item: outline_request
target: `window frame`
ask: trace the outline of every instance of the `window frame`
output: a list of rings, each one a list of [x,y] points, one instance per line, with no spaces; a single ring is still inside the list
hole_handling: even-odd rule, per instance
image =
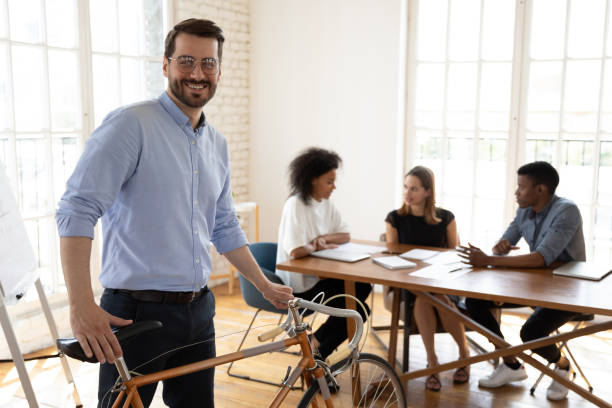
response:
[[[517,208],[514,198],[514,193],[516,186],[516,169],[525,162],[527,155],[527,130],[530,63],[535,60],[530,57],[531,31],[533,16],[533,0],[514,0],[515,12],[512,63],[509,122],[506,155],[505,187],[503,213],[503,221],[506,227],[513,219]],[[600,71],[597,119],[597,127],[594,131],[595,137],[585,141],[593,143],[593,157],[591,165],[591,196],[588,200],[589,215],[583,213],[583,228],[588,259],[593,255],[597,240],[594,232],[596,225],[596,210],[603,205],[598,203],[599,174],[602,143],[601,133],[606,133],[601,127],[605,67],[607,63],[612,63],[612,57],[606,53],[612,21],[612,0],[604,0],[606,14],[604,18],[602,56],[594,59],[600,61]],[[405,140],[404,159],[405,171],[419,164],[417,144],[416,108],[417,68],[422,61],[418,60],[416,52],[418,45],[419,4],[426,0],[409,0],[407,17],[408,27],[406,77]],[[567,63],[573,60],[568,57],[570,14],[570,7],[575,0],[567,0],[563,43],[564,54],[561,60],[563,65],[559,114],[560,127],[554,140],[554,152],[552,164],[559,172],[564,163],[563,142],[574,140],[563,137],[564,130],[562,124],[564,113],[566,71]],[[440,63],[445,65],[444,99],[448,97],[448,67],[452,60],[448,58],[451,4],[455,0],[448,0],[446,23],[446,58]],[[445,126],[441,130],[444,143],[439,154],[443,169],[447,154],[446,144],[449,139]],[[477,192],[475,188],[471,192],[472,219],[471,224],[471,235],[475,235],[475,207]],[[482,46],[483,7],[486,1],[480,0],[480,25],[479,38]],[[445,176],[445,169],[435,176],[438,182],[438,195],[442,195],[442,181]],[[475,152],[480,131],[477,124],[473,138]],[[481,61],[477,62],[478,68],[477,86],[479,91]],[[472,166],[475,171],[478,161],[478,155],[473,155]],[[612,260],[612,241],[609,246],[608,257]],[[473,171],[473,185],[476,185],[477,172]],[[481,242],[487,246],[495,242]],[[445,101],[443,111],[447,111]],[[575,58],[579,62],[585,59]],[[466,242],[466,235],[461,242]]]

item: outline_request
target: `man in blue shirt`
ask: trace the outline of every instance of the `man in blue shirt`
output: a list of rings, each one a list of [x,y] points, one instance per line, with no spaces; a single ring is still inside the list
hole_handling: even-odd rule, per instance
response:
[[[118,375],[113,363],[122,353],[129,367],[143,373],[169,368],[214,356],[214,298],[207,285],[211,272],[210,243],[253,283],[271,303],[282,309],[292,297],[291,288],[267,281],[252,256],[234,211],[231,191],[228,147],[225,138],[206,121],[202,108],[214,95],[221,73],[223,33],[214,22],[190,18],[176,25],[166,37],[163,73],[168,79],[168,89],[157,99],[122,107],[110,113],[90,137],[62,198],[56,216],[60,239],[62,264],[70,302],[70,318],[73,332],[88,356],[94,355],[101,362],[99,388],[99,406],[110,406],[116,395],[110,392]],[[164,382],[163,399],[171,407],[213,407],[214,368]],[[91,285],[89,265],[94,226],[101,216],[103,231],[103,256],[100,282],[105,289],[98,307],[95,303]],[[138,338],[122,349],[109,328],[143,320],[160,320],[165,327],[146,338]],[[157,385],[141,388],[140,395],[146,407],[150,404]]]
[[[500,240],[493,248],[493,255],[487,255],[478,248],[471,245],[461,248],[462,256],[473,266],[497,266],[527,268],[543,268],[549,266],[552,262],[585,261],[585,246],[582,228],[582,219],[578,207],[570,200],[556,196],[555,191],[559,183],[559,174],[548,162],[533,162],[518,168],[518,187],[515,193],[519,208],[514,219]],[[521,337],[524,342],[545,337],[573,318],[577,313],[537,307],[521,329]],[[527,378],[524,368],[514,356],[507,356],[491,375],[479,380],[480,386],[492,388],[499,387],[513,381],[523,380]],[[480,299],[466,299],[466,306],[473,319],[501,337],[500,325],[492,313],[492,308],[505,307],[516,307],[516,305],[502,304]],[[533,350],[551,363],[556,363],[556,372],[566,378],[570,378],[570,364],[555,345],[551,345]],[[551,400],[561,400],[567,396],[568,388],[553,380],[547,391],[547,398]],[[522,236],[529,245],[530,253],[525,255],[507,256],[509,252],[519,248],[515,246]]]

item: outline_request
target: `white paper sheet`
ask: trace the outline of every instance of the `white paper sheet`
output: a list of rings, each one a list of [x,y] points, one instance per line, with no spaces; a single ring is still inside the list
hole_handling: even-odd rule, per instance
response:
[[[432,265],[445,265],[457,263],[462,261],[462,258],[459,256],[457,251],[451,250],[453,251],[446,251],[440,252],[436,255],[427,259],[426,262]]]
[[[415,249],[410,250],[401,254],[400,257],[408,259],[425,260],[434,256],[440,253],[440,251],[438,251],[422,249],[415,248]]]
[[[456,278],[465,274],[472,270],[471,266],[461,263],[453,263],[449,264],[436,264],[425,267],[411,273],[411,276],[421,277],[430,279],[441,280],[448,280]]]

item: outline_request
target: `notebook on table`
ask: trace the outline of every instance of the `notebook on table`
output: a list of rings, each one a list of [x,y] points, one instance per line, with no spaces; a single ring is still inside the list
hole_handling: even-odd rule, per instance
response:
[[[399,269],[412,268],[417,266],[417,264],[413,262],[407,260],[399,256],[386,256],[382,257],[378,257],[372,258],[372,261],[388,269]]]
[[[571,261],[553,270],[553,274],[563,276],[578,278],[599,281],[612,272],[612,267],[594,263],[578,261]]]
[[[359,253],[348,251],[344,251],[336,249],[326,249],[311,253],[312,256],[333,260],[345,262],[356,262],[367,258],[371,255],[367,254]]]

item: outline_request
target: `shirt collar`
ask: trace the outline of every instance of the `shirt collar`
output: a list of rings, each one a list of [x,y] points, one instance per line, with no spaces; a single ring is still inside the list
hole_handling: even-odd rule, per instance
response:
[[[546,217],[552,206],[559,198],[559,197],[554,194],[553,194],[550,200],[546,206],[539,213],[535,213],[531,206],[529,209],[528,216],[531,219],[536,218],[540,220]]]
[[[176,104],[169,96],[165,90],[158,99],[162,105],[178,125],[182,128],[186,126],[191,127],[191,123],[189,118]],[[206,125],[206,119],[204,113],[202,112],[197,128],[194,130],[197,132]]]

